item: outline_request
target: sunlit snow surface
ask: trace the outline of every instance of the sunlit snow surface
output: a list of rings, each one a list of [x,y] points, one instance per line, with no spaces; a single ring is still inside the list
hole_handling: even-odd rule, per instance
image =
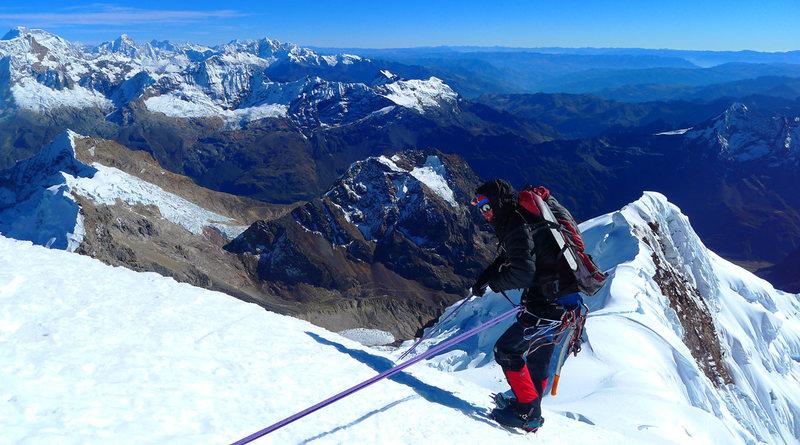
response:
[[[393,365],[389,356],[307,323],[275,314],[223,294],[195,288],[152,273],[137,273],[67,252],[50,250],[0,236],[0,380],[0,444],[221,444],[233,442],[373,376]],[[489,406],[488,389],[420,364],[408,372],[374,385],[279,430],[255,443],[310,444],[530,443],[530,437],[508,433],[486,417]],[[547,427],[534,439],[568,444],[636,443],[617,433],[551,413]]]
[[[588,302],[593,310],[587,322],[588,341],[580,355],[566,361],[557,396],[544,399],[545,426],[535,436],[510,434],[485,417],[491,407],[489,393],[508,389],[491,357],[491,347],[502,326],[470,339],[425,364],[418,364],[388,381],[383,381],[283,428],[255,443],[465,443],[557,443],[562,444],[677,443],[682,444],[797,443],[793,430],[798,415],[800,336],[798,296],[783,293],[705,250],[683,216],[660,195],[647,194],[635,204],[582,224],[588,247],[602,267],[612,272],[611,284]],[[0,237],[0,438],[8,443],[228,443],[254,432],[388,369],[411,342],[394,351],[385,347],[372,349],[302,321],[277,315],[219,293],[194,288],[154,274],[109,267],[91,259]],[[717,390],[699,370],[680,339],[681,330],[654,281],[650,247],[639,239],[651,236],[648,223],[658,223],[668,260],[692,279],[711,309],[736,384]],[[510,308],[502,296],[492,293],[463,307],[422,350],[456,331],[462,332]]]
[[[587,246],[601,267],[611,272],[611,282],[597,295],[587,300],[592,311],[586,325],[587,341],[580,355],[569,359],[564,368],[557,397],[545,398],[544,408],[656,443],[797,443],[800,432],[797,421],[800,416],[800,303],[799,296],[776,291],[765,281],[707,251],[689,225],[688,219],[657,193],[646,193],[643,198],[619,211],[581,224]],[[654,280],[653,250],[640,239],[651,233],[650,224],[658,224],[667,259],[684,273],[700,291],[711,310],[728,367],[736,384],[716,389],[699,368],[681,339],[683,328]],[[491,358],[492,345],[504,327],[497,327],[435,358],[435,366],[501,391],[508,389]],[[467,305],[441,328],[443,332],[422,346],[421,351],[451,335],[474,326],[508,309],[510,304],[500,295],[492,294]]]

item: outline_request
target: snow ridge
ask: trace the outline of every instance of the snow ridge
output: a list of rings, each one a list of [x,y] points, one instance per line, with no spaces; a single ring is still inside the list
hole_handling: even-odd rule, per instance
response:
[[[33,157],[19,163],[14,167],[0,173],[0,232],[7,236],[32,242],[49,247],[74,251],[79,247],[85,234],[81,212],[76,197],[85,197],[97,204],[115,205],[118,200],[129,205],[152,205],[158,208],[162,217],[194,234],[201,234],[204,227],[212,227],[231,239],[242,233],[247,226],[233,226],[226,224],[231,219],[202,208],[180,197],[115,168],[105,166],[98,163],[84,164],[75,157],[75,139],[84,137],[68,129]],[[3,186],[5,175],[7,186]]]
[[[609,284],[598,294],[587,301],[591,310],[586,327],[586,342],[580,355],[569,359],[563,369],[558,398],[546,398],[544,407],[608,427],[652,443],[796,443],[800,437],[800,364],[797,359],[800,348],[800,297],[775,290],[765,281],[724,260],[706,249],[681,211],[658,193],[646,192],[642,198],[618,211],[581,224],[588,250],[600,266],[611,273]],[[687,283],[689,293],[685,295],[706,312],[717,333],[723,363],[712,363],[707,366],[724,367],[732,382],[726,384],[710,379],[685,342],[690,337],[687,331],[698,327],[683,325],[656,277],[665,267],[676,272],[675,278]],[[505,326],[499,326],[431,360],[433,366],[478,381],[490,381],[501,372],[492,361],[492,345]],[[508,303],[501,295],[492,294],[468,305],[448,321],[442,332],[421,347],[419,352],[508,309]],[[495,391],[506,391],[505,383],[495,381]]]
[[[189,444],[230,443],[369,378],[392,365],[389,353],[369,348],[301,320],[281,316],[220,293],[192,287],[158,275],[108,266],[88,257],[43,248],[0,236],[0,356],[5,357],[0,372],[0,430],[10,443],[106,444],[111,442]],[[394,378],[382,381],[269,435],[260,442],[288,444],[311,443],[485,443],[530,444],[530,436],[511,434],[488,420],[487,388],[418,364]],[[569,445],[643,443],[609,430],[548,412],[548,426],[535,439]]]

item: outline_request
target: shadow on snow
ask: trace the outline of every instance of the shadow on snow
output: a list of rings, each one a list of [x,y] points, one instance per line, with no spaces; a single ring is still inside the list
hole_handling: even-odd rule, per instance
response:
[[[387,378],[388,379],[407,386],[428,402],[439,404],[460,411],[465,415],[475,420],[483,422],[500,429],[504,430],[491,419],[486,408],[473,405],[450,392],[424,382],[402,371]],[[316,341],[322,344],[335,347],[338,351],[347,355],[381,373],[395,366],[394,362],[386,358],[370,354],[365,351],[348,348],[341,344],[332,341],[310,332],[305,332]],[[303,442],[304,444],[357,424],[371,416],[387,410],[399,404],[409,400],[413,397],[408,397],[395,401],[377,410],[371,412],[348,424],[310,438]]]

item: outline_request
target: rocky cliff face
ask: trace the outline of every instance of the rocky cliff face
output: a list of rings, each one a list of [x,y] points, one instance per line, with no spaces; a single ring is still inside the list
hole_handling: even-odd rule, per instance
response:
[[[374,328],[390,332],[399,337],[410,337],[462,294],[490,257],[487,231],[476,225],[477,215],[465,204],[479,180],[462,159],[433,151],[406,151],[391,158],[378,157],[356,162],[324,196],[298,206],[274,206],[198,187],[191,179],[166,171],[145,152],[130,150],[111,141],[84,137],[68,130],[32,158],[0,173],[0,232],[8,236],[96,257],[110,264],[154,272],[203,287],[219,290],[278,312],[296,315],[333,329]]]
[[[486,246],[489,234],[476,224],[476,216],[468,206],[469,197],[479,180],[461,159],[434,151],[406,151],[391,157],[374,157],[354,163],[325,195],[293,210],[290,214],[275,221],[258,221],[225,248],[243,258],[257,258],[258,277],[276,287],[281,295],[290,296],[301,303],[313,300],[329,300],[332,294],[345,295],[357,302],[355,306],[382,306],[376,313],[387,310],[396,317],[395,326],[367,319],[360,321],[366,327],[380,327],[402,335],[412,334],[423,324],[436,317],[445,304],[461,297],[493,253]],[[328,311],[329,323],[339,316],[343,328],[356,313],[333,315]],[[309,307],[309,318],[320,310]],[[341,304],[330,300],[324,304]],[[393,307],[385,305],[391,300]]]

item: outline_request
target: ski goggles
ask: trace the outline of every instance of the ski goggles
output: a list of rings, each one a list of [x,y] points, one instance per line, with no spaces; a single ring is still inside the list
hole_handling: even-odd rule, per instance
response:
[[[488,198],[483,195],[478,195],[470,201],[472,205],[478,207],[479,210],[484,213],[490,211],[491,207]]]

